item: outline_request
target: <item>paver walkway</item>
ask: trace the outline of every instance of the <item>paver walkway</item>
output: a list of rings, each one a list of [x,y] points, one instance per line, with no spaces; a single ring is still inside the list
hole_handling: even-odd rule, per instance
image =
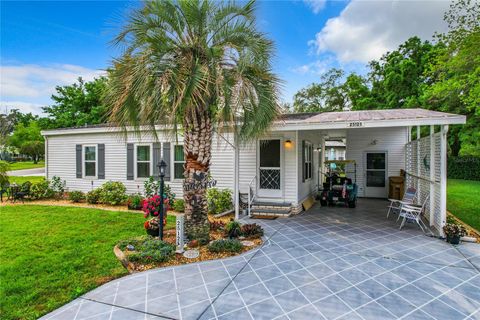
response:
[[[268,240],[262,248],[242,256],[221,260],[148,271],[118,279],[96,289],[44,317],[44,319],[266,319],[436,319],[480,319],[480,244],[465,244],[455,247],[439,240],[423,235],[415,225],[409,224],[400,232],[394,218],[386,219],[386,201],[363,199],[356,209],[315,207],[304,214],[286,219],[254,221],[264,226]]]

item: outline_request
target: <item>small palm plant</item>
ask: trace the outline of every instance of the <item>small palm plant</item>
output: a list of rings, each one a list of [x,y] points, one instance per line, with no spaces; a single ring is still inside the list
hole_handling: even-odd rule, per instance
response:
[[[184,137],[184,154],[186,162],[184,168],[185,185],[209,177],[213,131],[228,129],[238,135],[239,139],[248,140],[257,137],[266,131],[279,112],[277,94],[280,81],[272,71],[270,62],[273,52],[273,43],[262,33],[257,30],[255,23],[255,2],[251,1],[241,5],[231,2],[200,0],[167,1],[155,0],[146,2],[141,9],[133,11],[122,31],[115,39],[115,43],[122,46],[124,53],[112,62],[105,101],[110,108],[109,117],[112,122],[124,128],[131,125],[138,130],[142,126],[146,126],[155,134],[155,125],[163,125],[177,134],[180,130]],[[187,236],[192,239],[208,237],[208,227],[206,189],[184,191]]]

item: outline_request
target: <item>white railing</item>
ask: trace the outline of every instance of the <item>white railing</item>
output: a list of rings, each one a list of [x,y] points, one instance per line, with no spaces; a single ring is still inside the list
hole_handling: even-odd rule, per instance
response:
[[[256,187],[257,176],[255,175],[251,180],[248,185],[248,214],[249,218],[251,215],[251,211],[250,213],[252,203],[255,198],[255,193],[252,189],[252,185]]]

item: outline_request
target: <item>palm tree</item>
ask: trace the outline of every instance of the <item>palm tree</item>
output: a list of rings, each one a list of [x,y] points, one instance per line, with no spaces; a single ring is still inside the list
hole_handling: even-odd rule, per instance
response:
[[[279,112],[277,94],[280,81],[272,71],[270,61],[273,54],[273,43],[262,33],[257,30],[254,17],[255,4],[253,0],[243,5],[230,2],[200,0],[156,1],[144,2],[143,8],[134,11],[114,42],[123,48],[123,54],[113,61],[105,100],[110,107],[110,121],[124,128],[131,125],[138,130],[142,125],[155,133],[155,125],[164,125],[176,134],[180,131],[184,136],[184,154],[185,158],[184,185],[192,182],[199,177],[206,180],[210,169],[212,136],[214,130],[233,130],[242,141],[253,139],[266,131]],[[207,240],[209,229],[207,213],[206,189],[184,191],[186,230],[189,239]]]

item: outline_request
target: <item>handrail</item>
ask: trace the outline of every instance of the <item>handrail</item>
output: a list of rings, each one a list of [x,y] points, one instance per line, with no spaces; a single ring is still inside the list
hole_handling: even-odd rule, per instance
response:
[[[407,171],[405,171],[406,174],[415,178],[423,180],[428,182],[432,184],[438,183],[442,183],[438,180],[431,180],[427,178],[413,174]]]
[[[252,195],[252,185],[255,180],[256,182],[257,176],[256,174],[250,181],[248,185],[248,215],[250,218],[251,214],[251,204],[255,197],[255,194]]]

